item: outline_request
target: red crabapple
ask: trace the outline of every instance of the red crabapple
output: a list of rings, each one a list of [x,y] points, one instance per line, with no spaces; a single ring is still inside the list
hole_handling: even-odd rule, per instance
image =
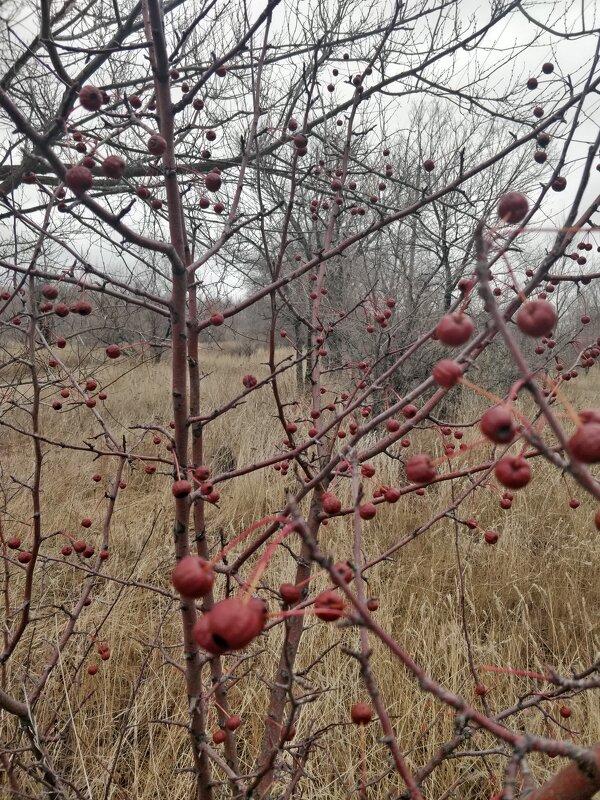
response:
[[[161,136],[157,134],[152,134],[149,138],[147,142],[147,148],[150,153],[155,156],[159,156],[163,155],[166,150],[167,144],[166,140]]]
[[[536,338],[549,335],[555,326],[557,319],[557,313],[555,307],[548,301],[540,299],[526,302],[519,311],[516,317],[516,323],[521,332],[531,337]]]
[[[118,345],[114,344],[111,344],[106,347],[106,354],[109,358],[114,359],[118,358],[121,354],[121,351]]]
[[[588,422],[580,426],[568,441],[570,449],[575,459],[584,463],[600,463],[600,423],[596,422]]]
[[[171,579],[174,587],[182,596],[196,598],[202,597],[209,593],[214,583],[215,575],[209,563],[205,560],[198,556],[192,555],[188,555],[181,559],[173,570],[171,575]]]
[[[407,460],[405,467],[406,475],[409,480],[414,483],[427,483],[435,479],[436,473],[430,457],[426,454],[416,454]]]
[[[503,485],[510,489],[517,489],[522,488],[528,484],[531,478],[531,469],[526,460],[519,456],[507,456],[500,459],[496,465],[495,470],[495,474],[498,481]]]
[[[368,502],[360,505],[358,511],[360,517],[364,520],[369,520],[375,517],[376,513],[376,508],[374,504]]]
[[[207,190],[213,192],[217,192],[220,188],[222,184],[222,180],[219,174],[212,172],[206,174],[204,179],[204,183]]]
[[[499,217],[506,222],[511,223],[521,222],[528,213],[529,206],[527,198],[522,194],[518,192],[507,192],[500,200],[497,207],[497,212]]]
[[[98,111],[103,103],[103,96],[101,91],[91,84],[87,84],[80,90],[79,99],[80,103],[83,108],[89,111]]]
[[[461,366],[456,361],[449,359],[444,359],[433,367],[432,372],[432,376],[437,384],[445,388],[451,388],[459,381],[463,374]]]
[[[191,483],[185,479],[181,479],[174,482],[171,488],[172,494],[177,498],[181,498],[185,497],[191,493],[193,487]]]
[[[436,336],[444,345],[455,347],[465,344],[472,336],[475,328],[472,320],[468,315],[460,313],[449,313],[442,317],[436,329]]]
[[[297,603],[301,597],[301,590],[296,585],[289,583],[282,583],[279,588],[279,592],[284,603],[289,605]]]
[[[105,176],[116,179],[123,177],[125,170],[125,163],[124,159],[117,155],[111,155],[104,159],[101,165],[102,170]]]
[[[93,176],[91,172],[87,167],[81,166],[74,166],[67,170],[65,176],[65,184],[76,194],[82,193],[87,191],[93,186]]]
[[[336,620],[343,616],[344,602],[341,596],[336,592],[332,590],[325,590],[316,596],[314,603],[317,617],[322,620],[328,622]]]
[[[494,443],[503,444],[507,444],[514,438],[515,432],[515,428],[512,415],[508,408],[503,405],[497,405],[487,410],[482,416],[480,422],[480,427],[483,434]]]
[[[338,514],[342,507],[342,503],[333,493],[325,492],[322,499],[323,509],[327,514]]]
[[[366,703],[360,702],[352,705],[351,710],[351,716],[352,722],[358,725],[366,725],[372,720],[372,708]]]

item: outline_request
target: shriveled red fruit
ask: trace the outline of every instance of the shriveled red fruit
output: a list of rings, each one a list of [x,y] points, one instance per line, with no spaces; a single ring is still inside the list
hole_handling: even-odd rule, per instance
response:
[[[600,423],[596,422],[588,422],[580,426],[572,436],[568,440],[569,447],[574,457],[579,461],[585,463],[600,463]]]
[[[210,619],[209,617],[210,611],[199,618],[194,627],[193,632],[195,640],[200,647],[210,653],[216,655],[221,655],[226,652],[226,645],[220,646],[217,642],[213,640]]]
[[[98,670],[98,666],[94,664],[90,664],[87,669],[88,674],[93,676],[93,675],[97,674]]]
[[[516,223],[522,220],[527,215],[529,207],[527,198],[521,192],[507,192],[500,200],[497,207],[497,213],[500,218],[506,222],[511,223]]]
[[[8,539],[6,543],[9,549],[17,549],[21,546],[21,542],[20,537],[16,536]]]
[[[433,367],[432,371],[432,375],[436,383],[445,388],[451,388],[459,381],[463,374],[461,366],[456,361],[449,359],[444,359]]]
[[[155,156],[161,156],[165,152],[167,147],[167,143],[165,139],[161,136],[157,134],[152,134],[149,138],[147,142],[147,148],[150,153]]]
[[[217,744],[221,744],[226,741],[227,736],[225,730],[219,729],[213,732],[212,737],[213,743]]]
[[[326,513],[330,514],[334,514],[339,513],[342,507],[342,502],[333,494],[326,491],[323,495],[323,509]]]
[[[558,176],[551,182],[551,187],[553,191],[560,192],[564,191],[567,185],[567,180],[562,176]]]
[[[358,512],[361,519],[365,520],[369,520],[375,517],[377,511],[376,507],[373,503],[367,502],[359,506]]]
[[[528,484],[531,478],[531,469],[526,460],[519,456],[506,456],[499,460],[495,468],[495,476],[500,483],[510,489],[517,489],[522,488]]]
[[[425,171],[430,172],[434,169],[435,165],[434,161],[431,159],[426,159],[423,163],[423,167]]]
[[[529,301],[524,304],[519,311],[516,317],[516,323],[521,332],[530,337],[537,338],[548,335],[554,328],[558,319],[556,310],[552,303],[546,300],[538,300]]]
[[[407,478],[412,482],[417,483],[426,483],[435,479],[436,475],[436,471],[432,463],[430,456],[426,454],[416,454],[407,460],[405,468]]]
[[[545,74],[550,74],[554,71],[554,67],[553,63],[549,62],[545,62],[542,66],[542,72]]]
[[[372,612],[378,610],[379,606],[379,601],[375,598],[369,598],[366,603],[368,610]]]
[[[301,590],[296,585],[289,583],[282,583],[279,588],[279,592],[284,602],[289,605],[297,603],[301,597]]]
[[[351,710],[351,716],[352,722],[358,725],[366,725],[372,720],[372,708],[366,703],[360,702],[352,705]]]
[[[33,557],[31,552],[25,551],[21,551],[23,552],[20,552],[17,558],[20,563],[25,564],[29,563],[32,559]]]
[[[340,573],[342,578],[344,582],[349,583],[353,580],[354,576],[354,570],[351,566],[347,560],[346,561],[338,562],[333,567]]]
[[[181,559],[173,570],[171,577],[173,585],[180,594],[186,597],[197,598],[205,596],[211,589],[215,579],[215,575],[209,563],[205,560],[198,556],[192,555],[188,555]]]
[[[551,140],[551,136],[545,131],[541,131],[536,138],[537,143],[541,147],[547,147]]]
[[[81,521],[81,526],[85,528],[90,528],[92,525],[92,520],[89,518],[83,518]]]
[[[264,627],[266,616],[266,606],[262,601],[252,598],[244,603],[242,599],[231,597],[219,602],[197,622],[194,631],[194,635],[199,645],[213,654],[221,654],[226,651],[242,649],[261,633]]]
[[[103,92],[91,84],[87,84],[80,90],[79,99],[80,103],[83,108],[89,111],[98,111],[101,107],[103,103]]]
[[[572,711],[571,707],[567,705],[562,705],[559,710],[559,713],[561,717],[566,719],[570,717],[572,715]]]
[[[103,173],[108,177],[117,179],[123,177],[125,170],[125,163],[124,159],[117,155],[111,155],[104,159],[101,166]]]
[[[171,489],[173,495],[177,498],[181,498],[189,495],[192,490],[192,485],[188,480],[182,479],[174,482]]]
[[[298,134],[293,137],[293,141],[296,148],[300,150],[306,148],[308,144],[308,138],[303,134]]]
[[[257,379],[254,375],[248,374],[243,377],[242,381],[244,388],[250,389],[257,385]]]
[[[73,544],[73,550],[77,553],[83,553],[86,548],[87,544],[84,540],[76,540]]]
[[[87,316],[91,314],[93,310],[92,305],[86,301],[82,300],[78,300],[72,307],[72,311],[82,316]]]
[[[238,715],[233,715],[228,717],[225,724],[228,730],[233,731],[237,730],[241,724],[242,720]]]
[[[400,498],[401,494],[400,490],[394,487],[386,487],[383,492],[383,496],[386,502],[391,503],[396,503]]]
[[[494,443],[503,444],[509,443],[514,438],[515,432],[515,427],[512,415],[509,409],[503,405],[497,405],[487,410],[482,416],[480,422],[480,428],[483,434]]]
[[[121,354],[121,351],[118,345],[114,344],[106,346],[106,353],[109,358],[114,359],[118,358]]]
[[[499,535],[496,531],[492,530],[487,530],[484,535],[484,539],[487,544],[494,544],[498,542]]]
[[[314,605],[317,617],[322,620],[328,622],[334,621],[343,616],[344,602],[341,596],[336,592],[332,590],[325,590],[315,597]]]
[[[93,176],[91,172],[87,167],[81,166],[74,166],[67,170],[65,176],[65,183],[74,193],[82,193],[89,190],[93,184]]]
[[[472,319],[468,315],[460,313],[449,313],[442,317],[436,329],[436,335],[439,341],[448,346],[459,346],[467,342],[473,334],[475,329]]]
[[[210,172],[206,174],[204,179],[204,183],[207,190],[213,192],[217,192],[221,188],[222,182],[221,176],[218,173]]]
[[[196,467],[193,471],[194,478],[199,481],[203,481],[207,480],[210,474],[210,468],[204,465],[201,465]]]
[[[49,284],[45,284],[41,290],[43,296],[49,300],[53,300],[57,298],[59,293],[57,287],[53,285]]]

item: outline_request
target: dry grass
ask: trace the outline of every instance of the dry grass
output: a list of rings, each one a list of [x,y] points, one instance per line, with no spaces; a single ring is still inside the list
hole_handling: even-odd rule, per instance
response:
[[[189,798],[190,755],[185,726],[187,714],[183,675],[165,661],[158,646],[180,659],[178,602],[168,597],[102,578],[37,709],[38,729],[60,739],[47,747],[58,766],[90,798],[103,798],[107,772],[115,770],[111,798]],[[497,492],[485,487],[460,512],[461,518],[477,517],[483,530],[492,526],[502,533],[496,547],[485,546],[481,532],[458,526],[458,549],[465,571],[467,620],[476,663],[545,671],[550,666],[566,675],[590,665],[599,650],[600,538],[593,524],[594,505],[545,464],[535,463],[533,485],[516,497],[511,512],[500,511]],[[454,524],[445,519],[368,574],[369,594],[380,598],[379,621],[437,680],[476,703],[462,631]],[[303,785],[303,799],[354,797],[360,762],[359,732],[348,724],[350,702],[365,698],[355,662],[331,643],[357,644],[357,631],[316,622],[307,631],[298,668],[307,670],[305,692],[320,692],[316,700],[303,706],[297,737],[328,729],[315,745]],[[137,464],[126,468],[127,489],[118,498],[106,574],[168,589],[172,563],[170,483],[167,472],[149,478]],[[50,560],[38,570],[34,591],[34,624],[2,672],[4,689],[18,697],[41,670],[67,618],[62,610],[76,600],[86,574],[71,567],[73,557],[65,564]],[[99,544],[105,485],[91,482],[93,472],[111,473],[111,461],[46,446],[42,522],[45,535],[65,529],[78,535],[80,518],[90,515],[95,523],[86,537]],[[420,766],[453,732],[453,716],[420,691],[412,677],[374,640],[373,666],[402,747],[414,767]],[[128,426],[151,422],[169,424],[169,364],[145,364],[118,379],[127,362],[94,370],[94,376],[109,388],[105,417],[114,434],[132,445],[141,435]],[[271,469],[220,486],[222,503],[208,512],[208,537],[214,551],[250,523],[280,508],[295,481],[291,469],[286,483]],[[205,430],[207,463],[225,442],[242,465],[272,453],[282,438],[266,388]],[[251,674],[229,691],[231,707],[242,716],[242,764],[250,770],[260,745],[267,690],[258,676],[272,677],[281,633],[276,628],[267,641],[255,641]],[[364,530],[365,558],[374,557],[450,502],[452,488],[445,484],[421,497],[411,496],[392,506],[383,506]],[[32,463],[30,442],[5,428],[2,432],[2,485],[7,503],[1,518],[5,537],[18,534],[26,541],[30,510],[26,494],[10,478],[28,479]],[[505,763],[503,755],[485,760],[464,757],[446,761],[427,782],[427,798],[437,798],[460,778],[455,798],[487,798]],[[512,726],[583,743],[600,741],[600,706],[598,693],[570,699],[573,710],[568,733],[534,709],[511,719]],[[241,376],[250,369],[246,359],[222,352],[205,354],[204,404],[211,409],[239,390]],[[56,441],[79,442],[93,432],[88,410],[54,412],[48,408],[43,413],[44,433]],[[395,774],[387,774],[388,753],[372,724],[366,738],[369,776],[385,775],[369,792],[370,799],[393,797],[403,788]],[[484,675],[493,709],[508,707],[542,684],[509,675]],[[321,545],[338,557],[350,556],[352,536],[349,520],[332,521],[322,532]],[[263,595],[293,575],[291,560],[282,551],[273,559],[264,579]],[[97,661],[91,638],[93,633],[111,646],[111,657],[93,678],[77,665]],[[591,377],[568,389],[579,407],[593,406],[597,383]],[[379,481],[399,484],[399,463],[377,459]],[[15,614],[21,569],[9,563],[12,610]],[[21,741],[13,720],[3,717],[2,743]],[[63,539],[50,536],[41,547],[43,555],[56,558]],[[468,395],[461,400],[460,417],[473,420],[478,404]],[[556,770],[557,763],[533,758],[540,778]],[[138,453],[162,452],[147,435]],[[13,409],[3,417],[26,425],[26,413]],[[576,511],[568,507],[570,489],[582,502]],[[473,749],[491,745],[482,735],[469,744]],[[464,441],[474,440],[477,431],[466,429]],[[227,656],[224,667],[236,665],[237,657]],[[556,716],[557,702],[543,707]],[[314,588],[327,585],[319,576]],[[433,442],[428,432],[419,441]],[[271,593],[271,610],[278,607]]]

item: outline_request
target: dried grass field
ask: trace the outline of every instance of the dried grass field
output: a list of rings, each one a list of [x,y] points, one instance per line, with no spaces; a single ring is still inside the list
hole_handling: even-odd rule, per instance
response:
[[[600,652],[600,535],[594,526],[595,504],[557,471],[536,458],[532,483],[515,497],[511,510],[501,510],[493,478],[458,510],[458,520],[477,519],[477,530],[444,517],[389,558],[366,572],[369,595],[380,600],[376,619],[435,678],[483,709],[468,662],[464,628],[468,630],[474,664],[571,675],[592,664]],[[184,800],[189,794],[190,757],[184,677],[178,665],[182,658],[179,604],[169,581],[173,563],[171,473],[166,463],[150,476],[139,461],[126,466],[110,534],[110,558],[104,563],[90,605],[85,608],[37,706],[38,727],[50,756],[86,797]],[[43,544],[33,590],[32,622],[17,650],[1,670],[2,688],[20,699],[41,674],[94,563],[75,555],[62,558],[63,530],[100,546],[107,484],[116,464],[108,457],[94,460],[88,453],[50,445],[54,442],[76,444],[97,433],[90,410],[67,400],[59,413],[49,407],[58,390],[44,393],[42,507]],[[334,644],[355,647],[358,630],[309,619],[298,665],[297,695],[302,704],[296,735],[280,768],[285,770],[309,740],[312,752],[297,796],[306,800],[356,797],[362,732],[349,722],[349,704],[366,698],[356,662]],[[169,364],[124,360],[92,369],[108,396],[100,411],[113,434],[141,454],[169,456],[163,444],[153,445],[152,435],[133,426],[155,424],[168,427],[170,416]],[[416,770],[453,736],[453,716],[425,693],[380,643],[373,639],[373,667],[402,749]],[[243,720],[239,733],[242,763],[249,772],[260,747],[268,686],[276,667],[282,624],[247,648],[257,657],[224,656],[230,706]],[[286,478],[271,468],[218,484],[221,501],[207,510],[207,535],[213,554],[251,523],[279,510],[298,480],[291,468]],[[210,464],[225,443],[239,466],[257,462],[277,451],[283,437],[267,386],[234,411],[205,426],[206,463]],[[507,757],[481,732],[425,780],[426,798],[489,798],[499,787]],[[6,425],[28,427],[26,411],[5,407],[0,435],[3,538],[18,535],[26,546],[32,511],[28,492],[16,482],[31,479],[32,441]],[[451,504],[458,481],[427,489],[425,496],[407,495],[394,505],[383,504],[364,530],[364,559],[374,558]],[[508,721],[511,726],[584,743],[600,741],[600,696],[589,691],[520,711]],[[264,352],[247,357],[209,348],[203,354],[203,408],[212,409],[238,393],[242,375],[249,370],[264,376]],[[492,714],[552,688],[546,682],[504,673],[479,672]],[[365,731],[369,799],[396,797],[404,789],[396,773],[388,770],[388,755],[375,722]],[[12,551],[3,546],[2,595],[5,639],[15,624],[24,571]],[[282,547],[271,560],[258,591],[277,612],[279,583],[293,579],[294,561]],[[321,546],[336,558],[352,557],[351,519],[344,516],[321,529]],[[593,372],[566,387],[567,395],[578,409],[595,406],[599,382]],[[367,496],[378,483],[402,485],[401,462],[380,457],[374,460],[377,476],[365,484]],[[461,423],[476,420],[481,398],[463,391],[456,414]],[[412,433],[409,451],[424,440],[440,456],[442,437],[432,430]],[[19,742],[15,719],[2,716],[1,742]],[[541,779],[557,770],[557,762],[532,756],[531,763]],[[93,638],[110,645],[110,660],[100,661]],[[12,397],[23,406],[29,390],[24,371],[21,389]],[[464,425],[464,443],[478,440],[477,425]],[[489,528],[500,532],[497,545],[486,545],[482,535]],[[299,395],[291,379],[283,384],[289,401]],[[457,460],[481,459],[485,444]],[[574,713],[562,720],[557,709],[567,701]],[[329,584],[321,574],[310,585],[317,592]],[[475,760],[468,753],[489,748],[488,757]],[[84,516],[93,519],[88,531],[79,526]],[[220,597],[227,583],[221,576],[216,585]],[[12,797],[7,784],[0,786],[0,796]],[[342,484],[337,491],[348,502],[350,494]],[[99,664],[97,675],[87,674],[89,664]],[[575,510],[568,505],[573,496],[582,502]],[[215,708],[211,705],[210,724],[216,726]],[[465,583],[462,604],[459,575]],[[67,354],[74,366],[79,354]]]

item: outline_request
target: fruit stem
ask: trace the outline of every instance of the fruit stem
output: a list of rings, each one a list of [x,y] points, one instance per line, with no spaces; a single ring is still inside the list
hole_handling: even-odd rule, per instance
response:
[[[509,674],[521,677],[527,677],[545,681],[552,682],[551,677],[539,673],[526,670],[515,669],[506,667],[484,666],[482,665],[477,668],[480,670],[489,672]]]
[[[279,545],[288,534],[295,530],[295,523],[289,523],[283,529],[267,547],[264,554],[259,561],[245,586],[242,590],[244,594],[242,598],[242,602],[247,603],[266,568],[271,557]]]

